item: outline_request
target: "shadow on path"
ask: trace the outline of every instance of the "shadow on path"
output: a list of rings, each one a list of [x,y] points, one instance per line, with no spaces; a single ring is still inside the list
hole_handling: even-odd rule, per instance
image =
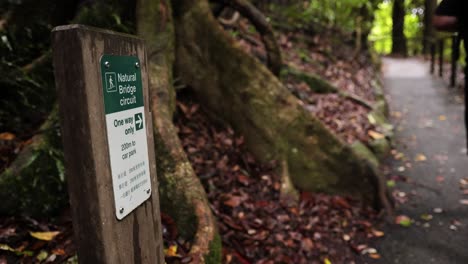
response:
[[[394,154],[388,159],[389,176],[405,177],[418,184],[412,184],[397,180],[393,191],[403,200],[408,200],[403,203],[397,203],[396,215],[406,215],[414,221],[410,227],[404,227],[394,224],[389,224],[384,227],[385,236],[377,244],[377,249],[382,258],[378,260],[362,259],[362,263],[389,263],[420,264],[430,263],[449,264],[468,263],[468,205],[463,205],[459,200],[468,199],[468,195],[462,194],[460,180],[468,177],[468,159],[465,148],[462,98],[442,81],[429,75],[429,64],[417,59],[396,59],[384,58],[384,66],[385,88],[395,129],[395,149],[402,158],[396,159]],[[434,217],[430,220],[424,220],[422,214]]]

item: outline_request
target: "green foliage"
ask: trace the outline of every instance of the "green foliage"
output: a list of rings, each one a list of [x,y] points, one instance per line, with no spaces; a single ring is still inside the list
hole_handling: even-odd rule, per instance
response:
[[[77,12],[77,1],[71,0],[56,1],[50,0],[37,1],[31,0],[1,2],[0,6],[13,13],[5,31],[0,31],[0,71],[3,75],[0,79],[0,87],[2,95],[0,99],[0,132],[8,131],[14,133],[20,140],[27,140],[33,136],[40,137],[39,143],[24,147],[27,155],[20,155],[14,163],[16,167],[10,168],[0,173],[0,213],[5,214],[47,215],[57,213],[68,201],[65,182],[63,159],[63,154],[56,110],[53,106],[56,98],[50,47],[50,32],[57,23],[80,23],[128,33],[134,32],[132,17],[134,13],[134,2],[128,0],[112,1],[97,1],[95,5],[83,4],[79,12]],[[26,70],[31,63],[37,65],[30,70]],[[72,22],[68,20],[78,13]]]
[[[115,1],[105,0],[107,1],[101,1],[91,6],[86,6],[81,9],[78,15],[73,22],[76,23],[83,24],[91,26],[103,28],[120,32],[127,33],[134,33],[135,31],[133,22],[124,18],[127,14],[124,12],[129,10],[123,10],[121,5],[115,4]]]
[[[377,0],[370,1],[368,0],[329,0],[323,1],[311,0],[309,1],[299,1],[293,4],[289,4],[286,6],[278,6],[274,4],[270,4],[270,9],[277,13],[282,13],[288,23],[296,25],[299,27],[305,27],[310,26],[311,23],[315,25],[320,25],[325,28],[338,28],[343,31],[352,33],[358,28],[370,28],[372,24],[372,14],[377,6]]]
[[[2,78],[0,78],[0,91],[2,95],[0,99],[0,131],[10,131],[22,137],[31,132],[33,128],[38,126],[47,116],[55,99],[55,89],[49,50],[50,43],[49,39],[50,27],[47,21],[39,20],[29,24],[20,30],[15,26],[8,27],[8,29],[0,33],[0,72],[2,72]],[[22,68],[45,54],[45,58],[41,66],[26,74]]]
[[[393,3],[390,1],[384,1],[378,5],[378,8],[375,13],[375,20],[369,38],[370,41],[374,43],[374,49],[378,52],[384,54],[388,54],[391,52],[392,42],[391,35],[392,37],[392,13]],[[404,33],[407,39],[409,53],[414,54],[420,52],[422,48],[423,14],[422,8],[418,3],[418,1],[405,1],[406,11]],[[425,3],[419,3],[423,5]]]
[[[357,27],[362,25],[358,25],[363,18],[361,12],[373,11],[373,6],[372,1],[364,0],[339,0],[317,1],[312,0],[304,13],[307,16],[312,20],[318,23],[324,23],[331,26],[339,26],[343,30],[351,32]]]
[[[390,53],[392,43],[391,39],[392,27],[392,4],[387,1],[386,2],[380,3],[376,12],[375,13],[375,18],[374,25],[369,36],[369,40],[374,43],[374,47],[377,52],[386,54]]]
[[[56,108],[48,121],[50,125],[43,131],[41,131],[41,141],[35,142],[29,154],[21,157],[20,166],[13,171],[12,169],[5,170],[0,176],[0,196],[3,202],[0,206],[0,214],[20,214],[39,216],[54,215],[67,204],[68,200],[66,189],[64,173],[63,156],[59,127],[54,125],[58,122],[57,110]]]

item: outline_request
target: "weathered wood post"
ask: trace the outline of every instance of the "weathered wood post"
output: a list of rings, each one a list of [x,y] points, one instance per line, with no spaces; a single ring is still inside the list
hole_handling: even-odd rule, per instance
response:
[[[457,68],[457,64],[460,54],[460,39],[458,35],[454,34],[452,37],[452,41],[451,60],[451,70],[450,83],[450,87],[455,87],[456,83]]]
[[[433,39],[430,43],[431,62],[430,69],[430,73],[433,74],[434,74],[435,70],[436,52],[436,45],[434,40]]]
[[[444,38],[441,38],[439,41],[439,77],[443,77],[443,73],[444,59]]]
[[[66,170],[79,262],[86,264],[96,264],[163,263],[163,250],[152,126],[149,109],[148,83],[146,55],[143,40],[133,36],[76,25],[56,27],[52,33],[55,75],[58,91],[65,156]]]

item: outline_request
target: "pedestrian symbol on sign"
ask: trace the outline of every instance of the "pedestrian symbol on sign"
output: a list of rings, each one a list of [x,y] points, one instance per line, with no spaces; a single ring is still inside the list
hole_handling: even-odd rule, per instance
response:
[[[143,115],[142,113],[137,113],[136,115],[135,113],[135,117],[136,131],[137,131],[141,129],[143,129],[143,122],[144,124]]]
[[[116,74],[113,72],[108,72],[110,73],[105,73],[106,85],[106,91],[109,92],[115,92],[117,91],[116,78]]]

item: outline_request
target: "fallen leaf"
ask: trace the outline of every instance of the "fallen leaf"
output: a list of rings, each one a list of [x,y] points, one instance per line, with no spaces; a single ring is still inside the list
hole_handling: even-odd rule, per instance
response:
[[[11,227],[7,227],[9,228],[0,229],[0,239],[7,238],[16,234],[16,228]]]
[[[387,183],[386,182],[388,188],[392,188],[395,187],[396,184],[394,180],[388,180]]]
[[[436,179],[436,181],[440,183],[444,181],[445,180],[444,176],[437,176]]]
[[[226,205],[232,207],[236,207],[240,205],[242,201],[242,197],[238,196],[229,196],[231,197],[227,200],[223,202]]]
[[[401,118],[402,117],[402,113],[397,111],[396,112],[392,112],[392,116],[396,118]]]
[[[14,249],[8,245],[6,244],[0,244],[0,251],[9,251],[14,253],[19,256],[32,256],[34,253],[31,251],[22,251],[22,249]]]
[[[400,160],[404,159],[405,156],[404,153],[400,152],[396,152],[398,153],[395,153],[394,158],[396,160]]]
[[[440,115],[439,118],[440,121],[445,121],[447,119],[445,115]]]
[[[36,259],[40,262],[44,261],[49,255],[47,252],[48,251],[42,250],[41,250],[39,254],[36,257]]]
[[[421,154],[417,154],[415,158],[415,161],[419,162],[424,161],[428,160],[427,159],[427,157],[425,155]]]
[[[174,257],[178,256],[177,251],[177,245],[173,245],[169,246],[169,248],[165,250],[165,255],[169,257]]]
[[[372,234],[376,237],[383,237],[385,235],[384,232],[377,230],[372,230]]]
[[[242,184],[246,186],[250,185],[249,184],[249,177],[245,175],[241,174],[239,176],[238,174],[237,180]]]
[[[408,227],[411,226],[412,221],[411,220],[408,216],[402,215],[398,216],[397,216],[395,220],[395,223],[400,225],[404,227]]]
[[[385,138],[385,135],[382,134],[378,132],[371,130],[369,130],[368,133],[369,136],[376,140]]]
[[[302,248],[306,251],[309,252],[314,249],[314,243],[310,238],[306,238],[302,240],[301,243]]]
[[[365,249],[361,251],[362,256],[363,255],[368,254],[377,254],[377,250],[374,248],[365,248]]]
[[[327,258],[324,259],[324,264],[332,264],[332,262]]]
[[[56,236],[61,233],[58,231],[54,231],[50,232],[30,232],[30,235],[35,238],[41,240],[45,241],[49,241],[53,240],[55,236]]]
[[[13,134],[8,132],[2,132],[4,133],[0,133],[0,140],[9,141],[13,140],[17,137]]]
[[[433,216],[429,214],[422,214],[420,217],[422,220],[429,221],[433,219]]]
[[[0,250],[15,252],[15,250],[8,245],[6,244],[0,244]]]
[[[407,194],[405,192],[399,191],[396,193],[398,197],[403,198],[407,196]]]
[[[461,186],[463,187],[467,185],[468,185],[468,181],[465,179],[460,179],[459,181]]]
[[[52,250],[52,253],[59,256],[65,255],[66,253],[64,249],[59,248],[57,249]]]

